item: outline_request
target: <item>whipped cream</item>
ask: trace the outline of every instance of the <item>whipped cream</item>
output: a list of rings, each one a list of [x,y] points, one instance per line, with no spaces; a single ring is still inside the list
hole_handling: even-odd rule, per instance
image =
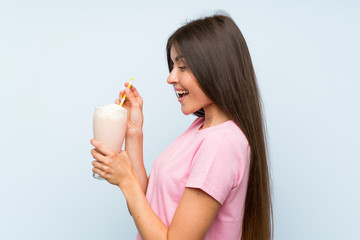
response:
[[[107,104],[109,105],[96,106],[95,109],[95,113],[98,117],[106,119],[117,119],[121,118],[125,116],[126,118],[126,109],[117,104]]]

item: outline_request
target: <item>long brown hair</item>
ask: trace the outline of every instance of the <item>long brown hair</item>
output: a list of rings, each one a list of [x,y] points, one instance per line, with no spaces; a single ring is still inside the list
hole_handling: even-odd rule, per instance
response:
[[[219,14],[190,22],[180,28],[169,37],[166,49],[169,72],[173,67],[173,63],[170,57],[171,46],[175,48],[178,54],[183,56],[205,94],[233,120],[246,135],[251,149],[250,170],[246,196],[242,230],[242,240],[268,240],[273,238],[273,217],[271,195],[270,176],[268,162],[264,121],[262,115],[262,106],[254,70],[248,48],[244,38],[238,27],[230,17],[224,14]],[[204,110],[200,109],[193,114],[204,117]]]

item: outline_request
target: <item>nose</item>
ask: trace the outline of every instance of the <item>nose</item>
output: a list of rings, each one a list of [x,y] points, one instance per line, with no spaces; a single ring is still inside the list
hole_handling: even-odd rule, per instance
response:
[[[177,69],[173,68],[169,75],[167,79],[167,83],[169,84],[173,84],[178,82],[178,80],[176,74],[176,70]]]

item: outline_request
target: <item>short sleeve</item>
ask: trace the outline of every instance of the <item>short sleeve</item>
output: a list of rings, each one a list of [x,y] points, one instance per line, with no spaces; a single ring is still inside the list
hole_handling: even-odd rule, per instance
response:
[[[201,144],[195,154],[190,167],[188,181],[187,179],[186,187],[199,188],[211,196],[221,204],[223,204],[232,189],[238,186],[244,172],[244,160],[240,148],[238,148],[230,141],[223,136],[215,135],[213,136],[207,136]]]

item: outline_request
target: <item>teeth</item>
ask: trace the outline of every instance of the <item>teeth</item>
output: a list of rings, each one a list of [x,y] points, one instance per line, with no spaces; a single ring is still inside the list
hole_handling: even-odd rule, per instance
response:
[[[189,92],[184,90],[176,90],[175,92],[177,97],[181,97],[187,94],[189,94]]]

